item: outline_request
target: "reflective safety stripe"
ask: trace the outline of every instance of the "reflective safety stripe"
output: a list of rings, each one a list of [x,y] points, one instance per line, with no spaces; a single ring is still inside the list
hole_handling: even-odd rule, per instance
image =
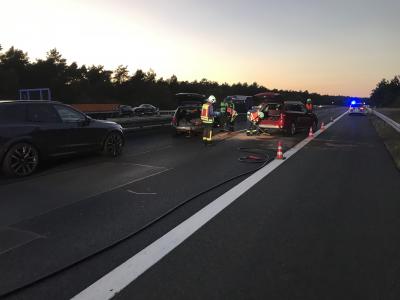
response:
[[[259,118],[259,116],[258,111],[254,111],[256,112],[250,112],[249,116],[249,120],[252,122],[258,120]]]
[[[227,111],[228,103],[224,102],[221,102],[220,106],[220,110],[222,114],[223,113]]]
[[[208,103],[204,103],[206,104],[203,104],[201,112],[201,119],[203,122],[204,123],[213,123],[213,119],[214,118],[210,117],[210,104]]]

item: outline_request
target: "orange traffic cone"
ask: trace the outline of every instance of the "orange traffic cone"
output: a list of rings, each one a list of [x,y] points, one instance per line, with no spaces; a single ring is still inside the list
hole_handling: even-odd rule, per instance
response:
[[[283,154],[282,145],[281,141],[278,141],[278,146],[276,159],[284,159]]]
[[[311,138],[313,138],[314,137],[312,127],[310,127],[309,133],[308,137]]]
[[[321,131],[324,131],[325,130],[325,126],[323,121],[321,124]]]

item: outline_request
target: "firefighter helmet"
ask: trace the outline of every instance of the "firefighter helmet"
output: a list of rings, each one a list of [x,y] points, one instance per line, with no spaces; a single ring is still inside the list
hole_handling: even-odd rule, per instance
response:
[[[210,95],[207,100],[207,101],[211,103],[215,103],[216,101],[216,100],[215,96],[211,95]]]

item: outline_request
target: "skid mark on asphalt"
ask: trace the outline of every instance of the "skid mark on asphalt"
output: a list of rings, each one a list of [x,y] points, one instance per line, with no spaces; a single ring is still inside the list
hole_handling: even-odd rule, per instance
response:
[[[119,189],[120,189],[126,186],[137,182],[142,181],[151,177],[153,177],[162,174],[171,170],[173,169],[163,168],[163,170],[156,172],[146,176],[144,176],[122,184],[114,187],[104,192],[91,196],[92,197],[93,197],[106,193]]]
[[[0,227],[0,255],[4,254],[17,248],[25,245],[35,240],[45,238],[47,238],[44,236],[31,231],[22,230],[17,228],[7,227]]]
[[[339,148],[345,151],[350,151],[355,149],[356,148],[372,148],[376,147],[372,144],[368,143],[363,143],[347,142],[338,140],[328,139],[316,139],[313,145],[309,145],[305,148],[311,149],[310,148],[316,149],[316,148],[324,150],[336,149]]]
[[[153,148],[149,149],[138,153],[126,154],[123,155],[122,158],[133,157],[147,154],[160,151],[171,148],[173,146],[171,145],[167,145],[163,147]]]
[[[45,190],[41,181],[37,179],[27,182],[17,183],[0,187],[0,193],[2,197],[0,204],[0,225],[7,226],[31,219],[77,203],[115,190],[123,188],[133,183],[139,182],[164,173],[172,169],[157,167],[145,167],[133,166],[129,163],[108,163],[100,165],[93,169],[89,168],[81,169],[79,173],[75,172],[66,174],[57,174],[50,177]],[[107,177],[107,174],[112,174],[116,172],[119,175],[115,177]],[[81,178],[85,178],[86,181],[84,185]],[[35,200],[36,206],[31,205]],[[78,190],[76,186],[80,187]]]

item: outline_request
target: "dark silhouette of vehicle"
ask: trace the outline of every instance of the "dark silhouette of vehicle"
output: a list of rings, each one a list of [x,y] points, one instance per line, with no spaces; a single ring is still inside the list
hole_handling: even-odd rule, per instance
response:
[[[79,103],[75,104],[71,104],[72,107],[80,111],[93,118],[98,119],[115,118],[127,116],[130,117],[134,115],[132,107],[127,105],[123,105],[112,103]]]
[[[177,108],[173,116],[172,120],[172,124],[174,131],[177,135],[184,133],[187,135],[195,134],[201,132],[203,129],[203,125],[201,119],[201,111],[202,105],[206,99],[206,96],[204,95],[193,93],[180,93],[175,95],[176,100],[179,106]]]
[[[302,130],[307,130],[311,127],[313,131],[317,131],[318,121],[317,116],[312,112],[307,111],[304,104],[300,101],[285,101],[281,95],[276,93],[264,93],[253,96],[259,104],[259,109],[264,113],[264,117],[260,122],[259,127],[265,131],[272,131],[276,130],[283,131],[291,136]]]
[[[134,116],[135,113],[134,110],[131,106],[127,105],[120,105],[119,109],[120,113],[120,116],[123,117],[130,117]]]
[[[174,134],[178,135],[184,133],[189,136],[193,134],[199,133],[203,131],[203,124],[201,120],[201,109],[203,104],[207,98],[205,95],[194,93],[180,93],[175,95],[178,106],[173,116],[172,121],[172,125],[174,130]],[[220,127],[220,113],[214,108],[215,115],[214,116],[214,127]]]
[[[112,122],[92,119],[79,111],[67,105],[52,101],[0,101],[0,162],[4,173],[11,176],[27,176],[34,172],[41,161],[46,159],[85,152],[98,151],[111,156],[117,156],[121,154],[124,143],[124,138],[122,128],[119,124]]]
[[[133,108],[133,114],[137,116],[150,116],[159,115],[159,109],[149,104],[141,104],[140,106],[136,107]]]
[[[352,102],[349,108],[349,115],[365,115],[367,114],[367,110],[366,106],[362,103],[360,103]]]

